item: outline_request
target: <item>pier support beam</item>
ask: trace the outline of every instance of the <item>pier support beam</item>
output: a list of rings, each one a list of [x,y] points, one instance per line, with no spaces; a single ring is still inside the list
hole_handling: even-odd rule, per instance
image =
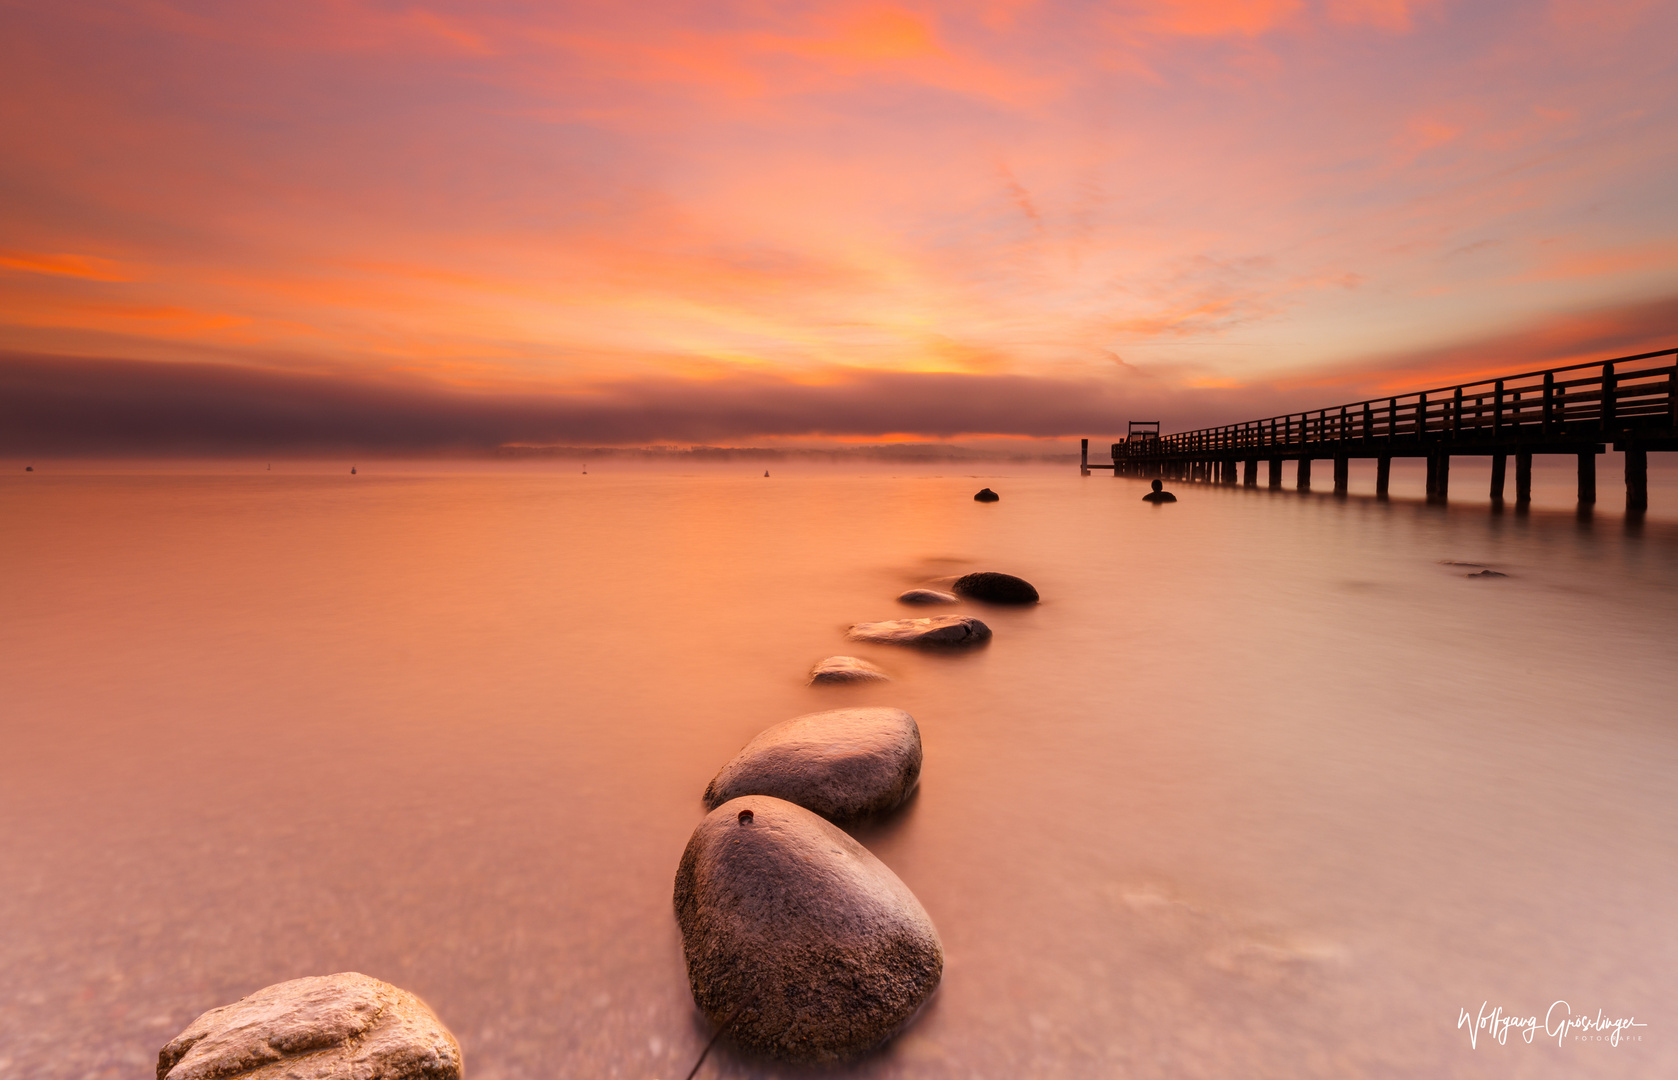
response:
[[[1311,486],[1311,458],[1303,456],[1298,460],[1298,466],[1296,488],[1301,491],[1309,491]]]
[[[1435,479],[1435,496],[1440,499],[1448,499],[1451,457],[1448,452],[1442,451],[1437,454],[1437,463]]]
[[[1268,462],[1268,487],[1273,488],[1282,488],[1282,463],[1280,458],[1271,458]]]
[[[1501,504],[1504,499],[1506,472],[1506,455],[1501,453],[1493,455],[1490,486],[1490,499],[1495,504]]]
[[[1080,471],[1081,476],[1089,476],[1088,461],[1088,456],[1089,442],[1088,438],[1083,438],[1081,442]]]
[[[1528,452],[1518,452],[1516,456],[1516,502],[1519,507],[1530,503],[1531,499],[1532,475],[1532,454]]]
[[[1438,459],[1437,455],[1429,453],[1426,458],[1426,472],[1425,493],[1430,499],[1436,494],[1438,478]]]
[[[1334,491],[1338,496],[1347,494],[1349,487],[1349,459],[1343,455],[1334,458]]]
[[[1625,452],[1626,508],[1629,512],[1639,512],[1647,509],[1648,502],[1647,483],[1647,451],[1640,448],[1629,448]]]
[[[1258,462],[1257,458],[1247,458],[1243,464],[1243,485],[1249,487],[1257,487]]]
[[[1596,500],[1596,454],[1594,450],[1578,453],[1578,503],[1586,505],[1594,504]]]
[[[1389,493],[1391,468],[1391,455],[1381,455],[1377,459],[1376,496],[1380,498],[1386,498]]]

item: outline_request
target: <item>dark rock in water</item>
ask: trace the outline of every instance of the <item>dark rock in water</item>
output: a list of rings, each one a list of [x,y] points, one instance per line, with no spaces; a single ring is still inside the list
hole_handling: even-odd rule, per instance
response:
[[[952,588],[956,594],[971,599],[996,604],[1030,604],[1039,602],[1039,594],[1031,584],[1016,576],[992,572],[982,572],[965,575],[955,581]]]
[[[743,1048],[794,1062],[825,1062],[854,1057],[879,1044],[901,1029],[934,991],[942,974],[943,950],[934,926],[913,894],[886,866],[839,828],[801,807],[768,796],[746,796],[726,802],[704,818],[690,839],[676,875],[674,901],[693,999],[714,1024],[728,1024],[729,1035]]]
[[[205,1012],[158,1053],[157,1080],[293,1080],[460,1080],[462,1065],[458,1044],[427,1006],[414,995],[363,974],[350,972],[308,977],[271,985],[231,1004]]]
[[[981,502],[994,502],[999,501],[1000,496],[987,486],[974,495],[974,500]]]
[[[890,677],[877,666],[858,658],[846,656],[834,656],[822,660],[812,669],[810,682],[815,683],[844,683],[870,681],[887,681]]]
[[[959,602],[959,598],[952,594],[929,589],[913,589],[900,594],[897,598],[900,603],[923,605],[952,604]]]
[[[894,708],[871,707],[833,710],[806,715],[772,726],[754,737],[712,780],[703,796],[709,810],[742,795],[767,795],[789,801],[832,820],[843,821],[895,809],[913,792],[921,770],[922,748],[919,730],[911,714]]]
[[[1471,578],[1501,578],[1506,577],[1509,575],[1489,569],[1485,569],[1475,573],[1471,573],[1464,576]]]
[[[991,634],[989,627],[978,619],[960,616],[938,616],[926,618],[889,620],[878,622],[855,624],[848,629],[847,636],[854,640],[888,644],[939,646],[965,646],[978,644],[990,638]]]

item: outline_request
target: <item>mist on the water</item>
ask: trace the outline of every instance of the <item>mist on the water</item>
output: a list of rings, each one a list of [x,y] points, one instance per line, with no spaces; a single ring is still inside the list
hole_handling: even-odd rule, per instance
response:
[[[805,712],[857,703],[899,706],[916,716],[926,745],[920,792],[902,811],[855,834],[913,889],[939,929],[948,959],[941,988],[915,1025],[880,1052],[829,1077],[1625,1077],[1675,1074],[1678,712],[1678,487],[1657,471],[1645,520],[1626,520],[1607,458],[1595,514],[1575,513],[1566,469],[1540,468],[1534,509],[1492,511],[1472,462],[1458,463],[1449,506],[1420,501],[1420,477],[1397,468],[1389,502],[1354,468],[1352,497],[1173,483],[1177,505],[1144,505],[1145,482],[1023,466],[695,467],[686,476],[631,467],[364,462],[109,469],[66,465],[0,479],[0,715],[7,751],[0,759],[0,1075],[43,1080],[150,1075],[158,1049],[198,1013],[285,978],[355,969],[418,992],[459,1037],[472,1080],[560,1076],[680,1079],[711,1033],[690,997],[671,907],[671,882],[711,775],[759,729]],[[954,656],[845,642],[847,624],[910,615],[893,597],[973,569],[1021,574],[1044,596],[1033,609],[975,608],[996,634],[986,648]],[[1648,1022],[1638,1042],[1488,1040],[1458,1026],[1460,1009],[1543,1013],[1555,1000]],[[894,676],[884,685],[809,687],[810,664],[836,652],[864,657]],[[700,1075],[743,1078],[803,1075],[740,1055],[723,1042]]]

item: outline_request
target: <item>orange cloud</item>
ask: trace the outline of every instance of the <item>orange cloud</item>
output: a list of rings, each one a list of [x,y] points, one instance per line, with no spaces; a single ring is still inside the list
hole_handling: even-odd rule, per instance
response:
[[[95,256],[75,254],[53,254],[0,250],[0,267],[29,273],[76,278],[84,280],[106,282],[122,282],[131,280],[130,276],[119,269],[118,264],[111,260]]]

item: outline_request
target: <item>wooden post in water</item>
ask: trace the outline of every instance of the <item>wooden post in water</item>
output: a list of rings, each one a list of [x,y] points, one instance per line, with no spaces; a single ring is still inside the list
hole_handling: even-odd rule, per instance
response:
[[[1451,459],[1448,451],[1440,450],[1437,456],[1438,462],[1436,471],[1435,494],[1440,500],[1448,497],[1449,485],[1449,475]]]
[[[1391,462],[1391,455],[1382,455],[1377,458],[1376,496],[1380,498],[1386,498],[1389,493]]]
[[[1596,500],[1596,455],[1593,448],[1578,453],[1578,503],[1586,505],[1594,504]]]
[[[1268,487],[1278,489],[1282,487],[1282,463],[1280,458],[1273,457],[1268,460]]]
[[[1338,496],[1347,494],[1349,487],[1349,458],[1344,454],[1339,454],[1334,460],[1334,491]]]
[[[1243,462],[1243,480],[1244,486],[1253,487],[1257,486],[1258,459],[1249,457]]]
[[[1430,453],[1426,455],[1426,474],[1425,493],[1430,498],[1435,495],[1437,487],[1437,474],[1438,458],[1436,454]]]
[[[1516,456],[1516,502],[1518,506],[1523,506],[1531,502],[1532,470],[1532,453],[1528,451],[1517,451]]]
[[[1490,499],[1495,504],[1501,504],[1504,499],[1506,470],[1506,455],[1502,453],[1492,455],[1492,466],[1490,486]]]
[[[1639,447],[1628,447],[1625,452],[1626,507],[1628,512],[1640,512],[1647,509],[1648,502],[1647,485],[1647,451]]]
[[[1298,491],[1309,491],[1311,486],[1311,463],[1312,459],[1308,456],[1302,456],[1298,462],[1296,485]]]
[[[1089,442],[1088,438],[1082,438],[1081,443],[1080,466],[1080,476],[1089,476],[1088,457]]]

